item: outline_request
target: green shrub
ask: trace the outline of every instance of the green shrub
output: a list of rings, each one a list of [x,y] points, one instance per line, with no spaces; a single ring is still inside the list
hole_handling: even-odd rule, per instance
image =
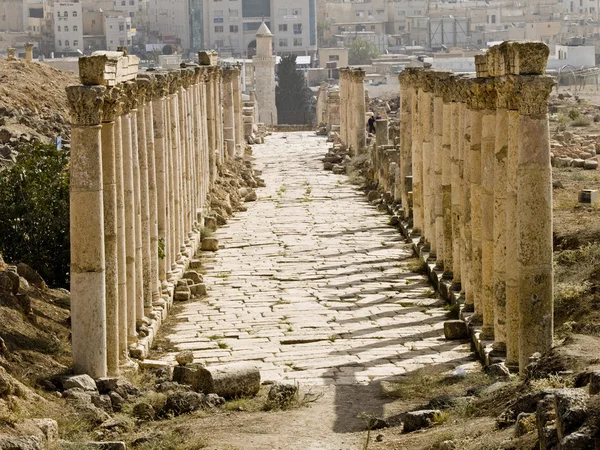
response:
[[[575,109],[571,109],[568,113],[568,115],[571,120],[575,120],[579,118],[580,117],[580,113],[579,110]]]
[[[571,124],[571,126],[576,127],[583,127],[588,126],[591,124],[591,120],[589,118],[585,117],[580,117],[572,121]]]
[[[54,146],[36,143],[19,148],[16,163],[0,171],[0,252],[6,261],[27,263],[42,276],[49,285],[68,287],[70,255],[69,226],[69,171],[68,167],[69,155],[67,151],[59,150]]]

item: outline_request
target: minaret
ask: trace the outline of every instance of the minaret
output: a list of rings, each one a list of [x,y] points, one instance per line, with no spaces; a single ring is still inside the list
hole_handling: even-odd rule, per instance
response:
[[[273,125],[278,123],[277,118],[277,112],[275,100],[275,72],[276,58],[272,53],[272,42],[273,36],[266,24],[263,22],[256,33],[257,53],[253,58],[254,73],[255,81],[255,90],[258,104],[259,118],[259,122],[268,125]]]

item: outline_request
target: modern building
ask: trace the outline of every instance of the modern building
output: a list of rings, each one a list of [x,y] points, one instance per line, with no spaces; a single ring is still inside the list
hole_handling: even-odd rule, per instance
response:
[[[257,43],[255,35],[263,21],[273,34],[273,47],[276,55],[295,54],[299,56],[316,56],[317,44],[316,0],[204,0],[203,8],[204,28],[203,40],[205,48],[211,48],[217,50],[220,54],[233,56],[250,58],[256,54]]]
[[[132,25],[131,27],[132,19],[128,15],[115,12],[110,12],[105,14],[104,27],[104,33],[106,37],[106,46],[108,51],[116,51],[118,47],[131,47],[132,43]]]
[[[54,5],[54,31],[55,51],[59,53],[73,53],[78,51],[82,52],[84,48],[83,33],[83,23],[82,4],[76,0],[72,2],[56,2]]]
[[[190,48],[191,37],[190,28],[191,24],[190,15],[190,0],[150,0],[148,8],[148,34],[152,39],[164,44],[168,44],[181,48],[183,52],[187,52]],[[231,2],[231,0],[219,0],[222,2]]]

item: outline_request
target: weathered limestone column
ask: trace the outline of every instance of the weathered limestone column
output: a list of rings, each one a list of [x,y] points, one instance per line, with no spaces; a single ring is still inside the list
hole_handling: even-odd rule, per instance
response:
[[[115,117],[117,113],[120,91],[118,87],[108,88],[105,94],[103,109],[103,117],[101,129],[102,151],[103,205],[104,229],[105,275],[106,301],[106,336],[107,370],[109,376],[117,376],[119,371],[119,288],[117,242],[117,181],[115,161]]]
[[[33,61],[33,50],[34,46],[33,43],[29,42],[24,45],[25,51],[25,60],[29,62]]]
[[[446,88],[449,81],[450,73],[440,73],[436,75],[434,86],[433,121],[433,153],[432,160],[433,174],[432,191],[434,196],[433,201],[432,233],[435,235],[435,241],[436,267],[443,270],[445,257],[444,248],[444,226],[443,203],[442,173],[443,169],[443,130],[444,106],[443,93]]]
[[[482,267],[482,298],[483,314],[482,339],[494,339],[494,314],[495,308],[494,304],[493,283],[494,257],[494,234],[493,230],[494,224],[494,166],[496,119],[495,109],[496,105],[496,97],[493,79],[488,78],[480,85],[484,90],[482,98],[483,117],[482,122],[481,155],[481,231],[482,253],[481,261]]]
[[[400,178],[399,182],[401,191],[401,199],[404,218],[407,219],[410,217],[409,192],[408,180],[412,173],[412,102],[413,88],[411,82],[411,76],[408,70],[404,70],[399,74],[400,90],[400,158],[399,164],[400,166]]]
[[[423,171],[422,142],[420,112],[420,103],[421,97],[419,94],[421,80],[420,71],[415,71],[412,80],[413,91],[411,108],[412,112],[412,128],[411,137],[412,149],[412,195],[413,217],[413,233],[422,235],[423,227]]]
[[[142,307],[139,311],[142,315],[146,315],[151,311],[152,307],[151,255],[150,244],[150,216],[148,174],[148,157],[146,141],[146,121],[145,114],[146,92],[148,85],[147,80],[141,79],[137,79],[138,91],[138,101],[139,103],[136,115],[139,170],[139,198],[141,250],[142,258],[142,280],[143,300]]]
[[[142,215],[141,184],[139,144],[138,117],[138,112],[139,98],[137,89],[135,89],[135,96],[131,98],[131,137],[133,170],[134,206],[135,228],[135,273],[136,281],[135,285],[136,289],[135,300],[135,317],[138,322],[144,315],[144,281],[143,256]]]
[[[170,208],[171,258],[171,264],[170,271],[176,270],[176,262],[178,258],[180,244],[179,239],[180,234],[179,221],[178,198],[179,188],[177,170],[178,170],[177,161],[177,156],[179,144],[179,116],[177,110],[177,95],[176,93],[179,89],[179,77],[173,77],[170,84],[169,112],[170,134],[171,139],[168,158],[169,164],[169,183],[170,187],[169,196]],[[214,155],[214,147],[213,149],[213,157]]]
[[[462,140],[460,161],[461,187],[461,198],[460,202],[461,214],[461,238],[463,249],[461,253],[462,282],[461,286],[463,290],[465,298],[465,302],[464,307],[466,311],[474,311],[474,305],[472,259],[472,222],[471,199],[471,158],[472,130],[471,125],[472,113],[470,109],[470,100],[471,88],[470,79],[461,77],[458,81],[460,96],[463,100],[460,104],[463,121],[463,136]]]
[[[135,199],[133,159],[134,159],[132,140],[131,107],[132,105],[131,100],[136,94],[136,84],[130,82],[125,84],[123,96],[124,106],[124,114],[121,119],[123,160],[124,215],[126,250],[127,306],[127,320],[128,342],[131,343],[137,338],[136,326],[137,302],[137,296],[136,257],[135,206]]]
[[[105,254],[104,231],[102,161],[101,129],[103,101],[106,89],[100,86],[73,86],[66,89],[71,111],[72,130],[71,134],[70,187],[71,285],[72,347],[75,373],[85,373],[95,378],[107,376],[106,319]]]
[[[456,76],[451,76],[448,81],[443,87],[443,108],[442,131],[442,202],[443,224],[443,278],[448,279],[453,279],[453,258],[452,207],[452,148],[451,144],[452,140],[452,116],[454,92],[456,88]]]
[[[421,186],[422,192],[423,230],[422,234],[426,248],[435,256],[435,235],[432,226],[432,216],[434,216],[434,199],[432,189],[432,181],[433,177],[432,172],[433,144],[433,110],[432,106],[433,100],[432,90],[433,88],[435,75],[429,71],[423,71],[422,74],[419,92],[419,117],[421,130],[422,150],[422,182]]]
[[[462,279],[461,256],[463,249],[461,243],[461,236],[460,203],[461,194],[460,187],[460,174],[459,169],[460,139],[462,132],[460,129],[460,107],[459,103],[462,99],[460,97],[460,91],[457,85],[453,91],[454,96],[451,103],[450,134],[451,155],[450,160],[451,193],[452,217],[452,249],[453,253],[452,260],[453,285],[460,288]]]
[[[340,139],[342,143],[346,148],[349,146],[347,136],[347,101],[348,103],[347,94],[347,68],[339,70],[340,106]]]
[[[357,154],[363,154],[366,150],[366,121],[365,89],[364,85],[365,71],[362,69],[355,69],[353,73],[353,99],[352,111],[355,115],[355,120],[352,124],[354,131],[356,145],[355,152]]]
[[[242,93],[243,89],[241,87],[241,74],[242,66],[238,64],[235,68],[233,80],[234,115],[235,130],[235,134],[236,156],[243,156],[244,150],[243,120],[242,115]]]
[[[224,140],[232,141],[232,145],[235,147],[235,128],[234,105],[233,80],[235,68],[227,67],[223,69],[223,132]],[[228,157],[227,152],[225,152],[225,156]]]
[[[516,90],[519,96],[519,148],[517,178],[517,242],[519,275],[518,282],[520,321],[520,354],[519,363],[520,373],[524,374],[531,355],[536,352],[544,353],[551,349],[553,336],[553,250],[552,227],[552,175],[550,159],[548,112],[547,102],[554,83],[551,78],[541,75],[520,75],[517,81]],[[542,43],[524,43],[515,52],[518,57],[536,50],[537,56],[532,62],[539,62],[539,69],[528,73],[544,73],[549,49]]]
[[[158,270],[158,276],[161,282],[166,281],[167,265],[167,261],[166,254],[168,253],[167,223],[166,184],[165,138],[165,97],[168,93],[167,78],[162,74],[157,74],[153,100],[153,119],[155,162],[156,183],[157,221],[157,246],[163,250],[159,251]]]
[[[124,361],[127,356],[128,343],[127,298],[126,244],[125,227],[125,208],[123,168],[122,121],[122,111],[123,100],[121,95],[116,105],[117,110],[115,115],[114,136],[115,152],[117,219],[117,251],[118,273],[118,298],[119,310],[118,314],[119,336],[119,357],[120,361]]]
[[[222,69],[219,67],[215,67],[215,76],[214,80],[215,86],[213,93],[215,96],[214,103],[215,107],[216,129],[216,143],[217,147],[216,151],[217,157],[217,164],[222,164],[224,159],[223,123],[223,102],[221,84],[222,86]]]
[[[493,232],[493,274],[494,326],[495,348],[500,351],[506,351],[506,236],[507,214],[506,210],[507,192],[507,165],[509,126],[508,98],[512,93],[507,87],[506,79],[498,77],[494,79],[497,97],[494,166],[494,190],[493,195],[494,199]]]
[[[216,180],[216,156],[215,154],[217,146],[216,137],[216,119],[215,96],[214,92],[215,88],[214,80],[216,68],[213,66],[209,66],[207,73],[206,84],[207,123],[208,133],[209,155],[210,181],[210,185]]]

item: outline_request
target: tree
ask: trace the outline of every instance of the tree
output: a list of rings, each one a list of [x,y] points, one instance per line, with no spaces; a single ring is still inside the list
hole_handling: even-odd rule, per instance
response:
[[[55,146],[36,143],[20,148],[15,164],[0,170],[0,252],[6,260],[14,263],[23,262],[29,265],[41,275],[49,285],[68,287],[68,276],[70,260],[69,219],[69,170],[68,165],[69,155],[67,151],[57,150]]]
[[[282,57],[277,71],[278,77],[278,84],[276,88],[276,104],[279,124],[307,124],[312,123],[313,113],[311,106],[312,91],[306,86],[303,73],[297,69],[296,60],[296,55],[287,55]]]
[[[348,52],[349,64],[352,65],[366,65],[371,64],[372,59],[377,58],[380,54],[379,52],[372,42],[361,38],[355,38],[351,44]]]

